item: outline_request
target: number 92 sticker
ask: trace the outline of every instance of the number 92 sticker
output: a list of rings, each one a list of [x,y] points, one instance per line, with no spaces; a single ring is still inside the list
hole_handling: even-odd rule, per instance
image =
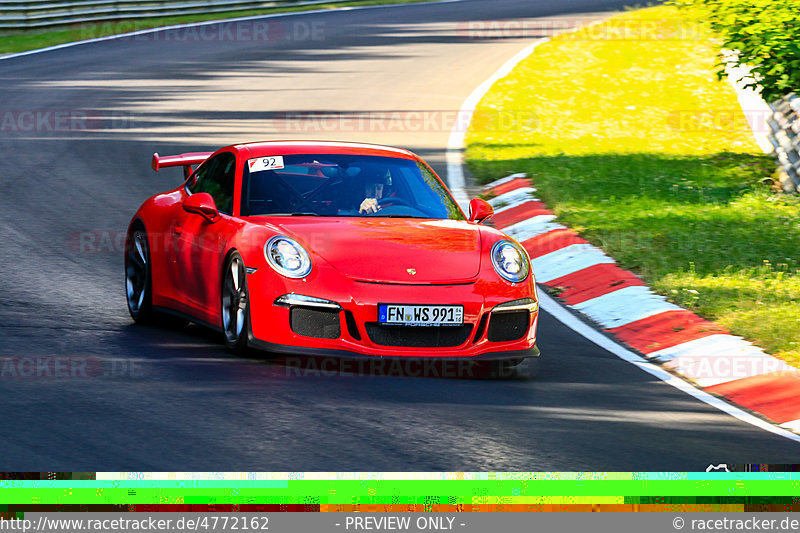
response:
[[[250,173],[268,170],[284,169],[283,156],[269,156],[267,157],[262,157],[251,159],[247,161],[248,166]]]

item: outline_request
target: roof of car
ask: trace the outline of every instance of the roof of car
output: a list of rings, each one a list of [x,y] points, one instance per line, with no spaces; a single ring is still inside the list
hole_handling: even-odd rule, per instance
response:
[[[232,146],[240,152],[249,152],[249,157],[264,157],[274,155],[282,155],[316,153],[334,153],[368,155],[395,157],[406,159],[416,159],[416,155],[405,149],[366,143],[334,141],[296,140],[289,140],[285,141],[268,141],[244,143]]]

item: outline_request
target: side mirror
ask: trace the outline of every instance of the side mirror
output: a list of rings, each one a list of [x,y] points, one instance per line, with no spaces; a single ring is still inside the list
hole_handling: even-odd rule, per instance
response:
[[[214,222],[219,219],[220,215],[213,198],[210,194],[203,192],[190,195],[182,204],[184,211],[200,215],[210,222]]]
[[[486,201],[479,198],[475,198],[470,201],[469,208],[469,221],[473,222],[480,223],[493,216],[494,212],[493,207]]]

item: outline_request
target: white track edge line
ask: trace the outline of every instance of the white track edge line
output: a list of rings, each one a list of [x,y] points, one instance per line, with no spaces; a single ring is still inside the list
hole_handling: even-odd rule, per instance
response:
[[[464,102],[458,114],[459,119],[452,129],[448,142],[446,152],[446,162],[447,184],[454,198],[462,208],[466,210],[469,199],[465,189],[465,183],[463,153],[466,130],[463,125],[470,124],[476,107],[480,101],[495,83],[509,74],[521,61],[530,56],[536,47],[550,39],[544,37],[528,45],[503,64],[496,72],[477,87]]]
[[[218,19],[206,21],[192,22],[139,30],[124,33],[65,43],[32,50],[0,55],[0,60],[4,60],[68,48],[81,45],[95,43],[160,32],[191,27],[198,27],[229,22],[235,22],[314,14],[339,11],[352,11],[373,9],[392,8],[419,5],[432,5],[462,2],[464,0],[436,0],[431,2],[402,3],[379,5],[355,6],[347,6],[299,11],[246,16],[242,17]],[[113,22],[109,21],[96,21],[96,23]],[[290,4],[285,7],[292,7]]]
[[[570,313],[547,294],[543,291],[539,291],[540,306],[563,324],[582,336],[623,360],[634,365],[664,382],[687,394],[740,420],[767,431],[800,443],[800,435],[766,421],[722,399],[700,389],[675,375],[648,361],[592,328]]]

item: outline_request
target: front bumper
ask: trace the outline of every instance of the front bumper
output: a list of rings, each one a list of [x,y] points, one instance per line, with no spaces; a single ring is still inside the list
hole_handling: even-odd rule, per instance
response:
[[[254,348],[281,355],[320,357],[333,357],[347,359],[355,359],[374,358],[375,354],[368,354],[340,349],[314,348],[276,344],[258,339],[250,333],[249,338],[249,345]],[[477,362],[488,362],[506,360],[518,360],[540,356],[540,349],[534,344],[531,348],[523,350],[512,350],[484,353],[472,356],[449,356],[433,354],[426,358],[441,360],[463,360],[467,359]],[[395,354],[380,356],[385,359],[401,358],[403,359],[422,358],[420,354],[411,354],[400,356]]]
[[[446,285],[409,285],[360,282],[337,275],[328,278],[329,283],[322,283],[320,279],[294,280],[274,276],[271,270],[263,268],[247,276],[250,299],[250,343],[255,347],[277,353],[351,358],[370,357],[435,358],[439,359],[464,358],[479,360],[519,359],[537,356],[536,335],[538,311],[530,312],[527,324],[516,326],[520,336],[512,340],[498,340],[490,335],[494,315],[492,311],[497,305],[524,298],[537,299],[532,278],[521,284],[512,284],[502,280]],[[464,326],[458,331],[449,326],[418,328],[410,340],[405,338],[403,327],[385,328],[377,324],[379,303],[430,305],[459,304],[464,305]],[[334,331],[336,338],[322,338],[298,334],[297,323],[292,321],[292,312],[303,305],[276,305],[276,299],[287,294],[299,294],[336,302],[341,310],[329,310],[328,332]],[[428,332],[446,339],[426,345],[425,337]]]

